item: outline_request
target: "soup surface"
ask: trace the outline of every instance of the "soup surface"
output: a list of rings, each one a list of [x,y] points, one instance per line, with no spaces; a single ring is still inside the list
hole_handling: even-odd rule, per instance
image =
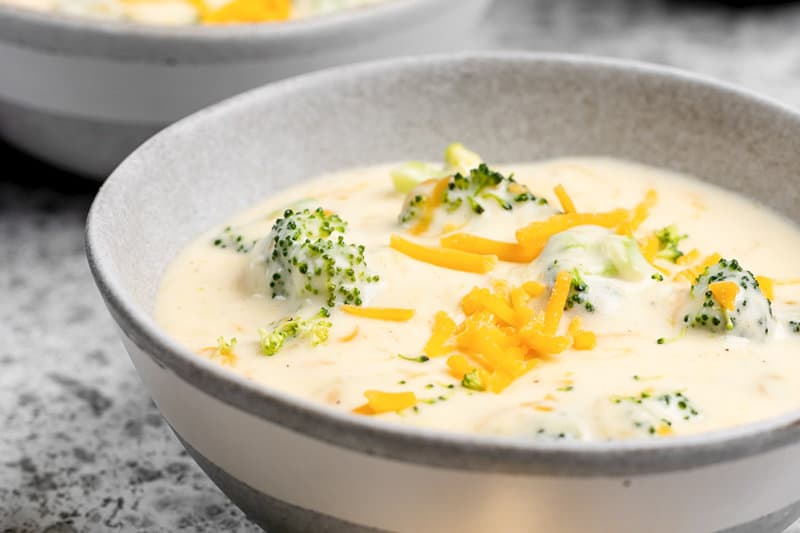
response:
[[[208,357],[252,380],[362,416],[375,416],[404,424],[529,439],[582,439],[662,438],[729,427],[800,408],[800,287],[794,279],[800,259],[800,233],[792,224],[749,200],[686,176],[615,159],[577,158],[471,169],[480,160],[466,150],[442,168],[428,164],[363,168],[323,176],[277,194],[196,239],[174,261],[163,278],[154,315],[163,328],[202,357]]]
[[[153,25],[183,25],[274,22],[303,18],[371,4],[387,0],[0,0],[0,3],[41,11],[101,19],[125,21]]]

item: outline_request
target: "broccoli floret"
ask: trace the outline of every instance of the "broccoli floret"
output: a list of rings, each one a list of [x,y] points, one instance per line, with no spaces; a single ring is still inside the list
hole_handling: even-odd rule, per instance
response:
[[[582,306],[590,313],[598,307],[593,295],[607,289],[605,279],[618,279],[626,281],[637,281],[652,279],[652,275],[656,272],[642,256],[637,243],[632,237],[619,235],[610,230],[597,226],[586,225],[573,228],[557,234],[550,238],[538,260],[539,264],[545,264],[548,282],[552,284],[560,271],[566,270],[573,274],[569,294],[564,309]]]
[[[480,375],[477,370],[473,370],[464,374],[461,384],[465,388],[476,391],[482,391],[486,390],[486,387],[482,380]]]
[[[682,320],[686,326],[706,329],[715,333],[726,333],[756,340],[765,339],[774,328],[775,320],[773,316],[770,302],[762,292],[757,281],[752,273],[742,268],[736,259],[721,259],[718,263],[705,269],[697,278],[689,291],[689,302]],[[731,309],[726,308],[724,303],[717,300],[712,289],[716,282],[734,282],[736,289]]]
[[[611,396],[608,401],[603,401],[598,412],[598,419],[605,432],[615,437],[658,436],[672,435],[674,425],[689,422],[701,415],[699,408],[694,404],[684,391],[653,391],[649,389],[630,396]]]
[[[250,270],[263,277],[263,263],[266,263],[266,279],[273,298],[285,298],[296,303],[309,299],[318,299],[331,308],[338,303],[357,305],[363,305],[365,288],[379,280],[379,276],[369,271],[365,258],[365,246],[345,242],[346,222],[337,215],[318,208],[313,210],[294,211],[288,208],[274,224],[270,233],[262,243],[262,252],[256,260],[256,267]]]
[[[426,182],[412,190],[407,196],[398,220],[403,224],[418,220],[423,214],[427,203],[433,201],[448,214],[481,215],[486,211],[488,203],[495,204],[502,210],[509,211],[522,204],[531,203],[542,205],[547,203],[546,199],[534,196],[526,186],[515,181],[513,176],[505,176],[482,163],[478,167],[464,173],[457,172],[450,177],[446,187],[437,190],[436,183]],[[438,199],[431,198],[434,193],[442,194]]]
[[[310,318],[306,319],[296,316],[283,319],[270,324],[269,328],[259,329],[258,333],[263,354],[270,356],[274,355],[283,348],[284,344],[288,341],[300,338],[309,338],[313,347],[325,342],[328,338],[329,330],[333,323],[329,320],[330,314],[328,309],[323,307],[317,314]]]
[[[671,225],[654,232],[659,244],[659,250],[657,256],[675,263],[679,257],[685,254],[678,248],[680,241],[688,237],[686,234],[680,235],[675,225]]]

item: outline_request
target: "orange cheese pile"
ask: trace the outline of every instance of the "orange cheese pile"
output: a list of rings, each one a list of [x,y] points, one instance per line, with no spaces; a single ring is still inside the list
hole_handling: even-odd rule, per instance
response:
[[[543,287],[535,282],[529,282],[520,287],[510,288],[504,283],[498,284],[493,291],[487,288],[474,288],[462,298],[461,306],[466,318],[458,325],[443,312],[437,314],[431,339],[426,347],[426,355],[433,357],[452,353],[446,362],[452,375],[463,382],[466,375],[472,382],[471,388],[499,393],[539,363],[542,359],[570,348],[589,349],[594,346],[594,335],[579,329],[579,323],[569,332],[562,334],[558,332],[572,277],[567,271],[559,273],[544,310],[535,311],[529,304],[530,300],[543,293]]]

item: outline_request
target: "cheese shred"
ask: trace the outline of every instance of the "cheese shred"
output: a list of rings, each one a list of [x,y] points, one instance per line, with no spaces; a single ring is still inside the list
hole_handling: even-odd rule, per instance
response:
[[[528,247],[515,243],[498,241],[465,233],[458,233],[445,236],[441,238],[441,245],[445,248],[463,251],[464,252],[497,256],[499,260],[518,263],[528,263],[534,260],[542,252],[542,247]]]
[[[419,261],[454,270],[482,274],[491,271],[496,265],[498,259],[496,255],[479,254],[444,248],[433,247],[415,243],[397,235],[391,235],[390,246],[397,251]]]
[[[709,284],[708,288],[711,292],[714,299],[719,303],[721,307],[727,311],[732,311],[736,309],[735,301],[739,291],[739,286],[734,281],[720,281]]]
[[[355,408],[353,412],[366,415],[373,415],[391,412],[397,412],[414,406],[417,402],[416,395],[412,392],[400,392],[396,393],[373,390],[364,391],[364,395],[367,399],[367,403]]]
[[[389,321],[402,322],[408,321],[415,315],[414,309],[394,308],[361,307],[349,305],[342,305],[341,310],[351,315],[366,318]]]
[[[558,199],[564,213],[576,213],[577,211],[573,202],[571,198],[565,189],[562,184],[558,184],[554,189],[557,199]]]

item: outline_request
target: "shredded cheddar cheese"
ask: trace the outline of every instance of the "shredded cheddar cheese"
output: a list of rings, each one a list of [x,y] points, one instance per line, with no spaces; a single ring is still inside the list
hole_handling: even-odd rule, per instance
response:
[[[699,259],[701,255],[699,250],[695,248],[691,250],[687,253],[681,256],[676,259],[676,264],[684,266],[691,264],[695,262]]]
[[[576,213],[577,211],[573,202],[571,198],[565,189],[562,184],[558,184],[554,189],[554,191],[562,207],[563,213]]]
[[[445,355],[451,351],[451,347],[445,345],[446,341],[450,338],[456,328],[456,325],[452,318],[444,311],[440,311],[435,315],[432,334],[425,346],[422,352],[429,357],[435,357]]]
[[[570,273],[566,271],[561,271],[557,275],[551,295],[546,308],[543,332],[550,335],[555,334],[562,316],[568,295],[572,278]]]
[[[659,240],[655,233],[651,233],[651,234],[639,240],[638,244],[641,254],[650,265],[660,271],[662,274],[669,275],[670,271],[663,267],[655,263],[655,260],[659,250]]]
[[[538,282],[529,282],[517,287],[509,287],[506,282],[495,282],[493,291],[488,288],[475,287],[462,297],[461,306],[465,319],[456,325],[446,313],[440,312],[435,317],[432,336],[425,348],[426,355],[435,356],[450,353],[446,363],[450,373],[467,388],[499,393],[546,358],[572,348],[583,350],[592,349],[597,344],[594,333],[579,329],[580,322],[573,320],[566,336],[557,334],[572,279],[567,271],[558,274],[544,310],[535,311],[530,300],[540,295],[547,289]],[[447,344],[449,337],[453,339],[454,345]]]
[[[595,225],[614,229],[620,234],[631,235],[647,217],[651,208],[656,204],[657,194],[653,189],[647,191],[644,199],[631,210],[620,208],[605,212],[595,213],[579,213],[565,209],[565,213],[553,215],[547,220],[534,222],[516,231],[517,241],[523,246],[533,249],[545,246],[551,236],[577,226],[586,225]]]
[[[402,322],[410,320],[414,316],[415,312],[413,309],[393,308],[361,307],[349,305],[342,305],[341,310],[354,316],[366,318],[390,321]]]
[[[397,393],[385,392],[374,390],[364,391],[364,395],[367,399],[367,403],[353,410],[359,414],[372,415],[400,411],[414,406],[417,402],[416,395],[412,392],[401,392]]]
[[[536,221],[516,231],[516,237],[519,243],[526,247],[533,248],[544,247],[548,239],[554,235],[577,226],[586,225],[596,225],[609,228],[615,228],[629,219],[629,211],[625,209],[616,209],[611,211],[598,213],[575,213],[557,214],[544,221]]]
[[[233,0],[216,9],[210,8],[204,0],[191,0],[198,9],[202,23],[210,24],[243,23],[254,23],[286,20],[290,18],[291,12],[291,0]]]
[[[650,210],[655,206],[658,196],[656,191],[651,189],[646,192],[644,199],[634,207],[631,213],[630,220],[620,225],[617,231],[618,234],[625,235],[632,235],[649,215]]]
[[[763,294],[770,300],[774,300],[774,292],[775,280],[769,277],[763,276],[756,276],[756,279]]]
[[[443,196],[447,188],[450,178],[445,177],[438,180],[434,180],[435,184],[431,194],[428,196],[424,206],[424,211],[420,219],[417,223],[410,231],[413,235],[420,235],[428,230],[434,218],[436,208],[441,204]]]
[[[739,287],[734,281],[720,281],[709,284],[709,289],[711,292],[713,297],[720,305],[724,309],[728,311],[733,311],[735,308],[735,301],[739,291]]]
[[[692,284],[705,270],[705,269],[719,262],[721,255],[717,253],[713,253],[705,258],[702,262],[697,265],[678,272],[673,278],[677,281],[686,281]]]
[[[447,361],[447,365],[449,368],[452,375],[457,379],[462,380],[465,374],[470,371],[470,366],[468,361],[464,355],[459,354],[450,356]]]
[[[351,333],[339,339],[340,341],[344,343],[349,342],[355,339],[358,335],[359,331],[359,327],[357,326],[356,326]]]
[[[539,296],[545,292],[546,288],[543,284],[535,281],[528,281],[523,283],[522,287],[528,295],[534,298]]]
[[[494,255],[503,261],[521,263],[528,263],[532,261],[541,253],[542,247],[526,247],[516,243],[504,242],[464,233],[451,234],[441,238],[441,245],[446,248],[479,254]]]
[[[492,270],[497,263],[497,256],[471,253],[452,249],[432,247],[415,243],[396,235],[391,235],[390,246],[397,251],[414,259],[449,269],[475,273],[486,273]]]
[[[592,332],[581,329],[581,318],[577,316],[573,318],[568,327],[568,332],[573,340],[573,348],[577,350],[590,350],[595,348],[597,343],[597,336]]]
[[[668,436],[673,434],[673,430],[670,426],[665,424],[661,424],[658,428],[656,433],[660,436]]]

